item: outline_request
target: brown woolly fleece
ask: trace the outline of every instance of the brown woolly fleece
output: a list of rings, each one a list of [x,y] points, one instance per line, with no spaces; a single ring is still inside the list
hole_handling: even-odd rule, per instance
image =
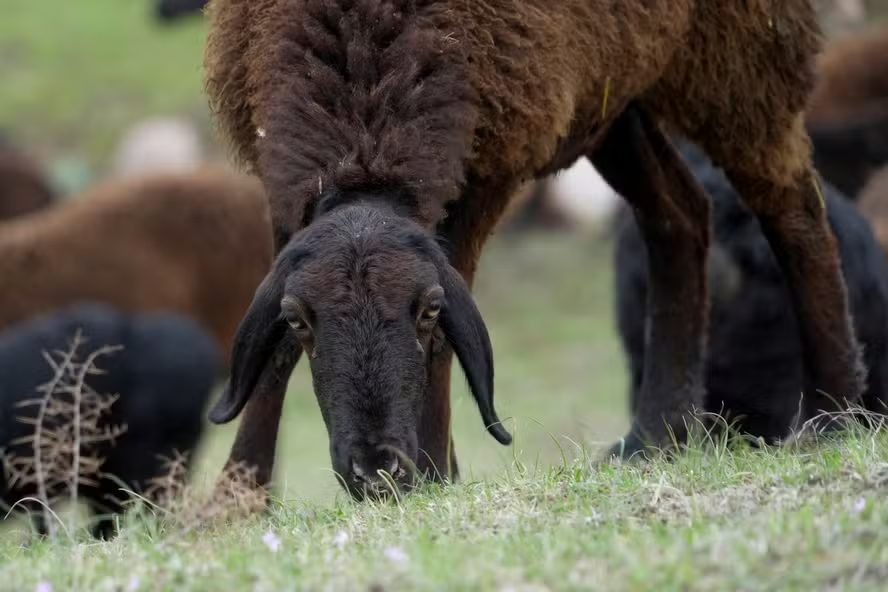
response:
[[[441,240],[451,265],[470,285],[483,245],[521,183],[567,167],[584,154],[634,208],[651,253],[651,322],[642,393],[630,435],[612,452],[630,457],[649,443],[665,447],[687,427],[689,411],[702,399],[702,357],[708,307],[704,274],[710,222],[708,201],[663,132],[677,133],[697,142],[726,173],[764,227],[790,286],[806,351],[806,417],[836,408],[836,401],[859,396],[863,383],[836,250],[813,169],[802,113],[815,82],[814,68],[821,37],[811,0],[214,0],[210,5],[211,29],[205,58],[207,88],[217,119],[239,156],[262,179],[270,201],[277,249],[322,213],[346,202],[379,195],[401,218],[410,218]],[[296,363],[291,354],[271,355],[255,334],[242,340],[245,375],[267,377],[255,389],[244,379],[215,417],[226,422],[247,404],[231,458],[256,466],[259,484],[269,479],[285,383],[279,378]],[[417,435],[421,472],[456,474],[449,427],[450,354],[445,350],[430,360]],[[252,322],[278,312],[260,299]],[[492,407],[492,384],[478,403]],[[278,278],[270,277],[268,286],[282,289]]]
[[[48,183],[42,171],[29,159],[11,150],[0,147],[0,221],[16,217],[36,211],[51,205],[55,199],[55,193]]]
[[[190,316],[210,331],[227,354],[239,321],[249,305],[257,285],[268,270],[272,256],[270,221],[264,193],[254,179],[221,171],[207,170],[187,175],[155,176],[104,184],[58,207],[0,225],[0,328],[58,308],[86,301],[105,303],[126,311],[176,311]]]
[[[415,208],[414,217],[431,229],[443,219],[446,205],[460,196],[464,181],[509,195],[520,181],[569,166],[579,155],[590,152],[607,124],[633,99],[657,119],[701,143],[718,163],[785,186],[793,185],[809,164],[809,147],[798,116],[814,83],[813,65],[820,39],[816,16],[808,0],[699,2],[692,0],[652,0],[644,3],[593,0],[217,0],[210,4],[211,30],[206,57],[207,88],[219,121],[241,159],[256,169],[268,190],[278,244],[307,223],[319,196],[330,191],[401,187]],[[491,205],[489,215],[496,219],[502,207]],[[495,195],[481,197],[500,203],[506,198]]]
[[[808,122],[816,124],[832,123],[858,117],[867,112],[875,112],[888,116],[888,26],[881,26],[862,33],[853,34],[831,43],[820,57],[818,65],[818,83],[811,97],[807,112]]]

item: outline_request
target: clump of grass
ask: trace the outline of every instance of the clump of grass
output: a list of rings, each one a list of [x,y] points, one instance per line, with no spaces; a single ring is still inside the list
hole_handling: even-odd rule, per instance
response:
[[[243,463],[230,463],[225,467],[214,488],[207,492],[200,487],[188,482],[188,460],[185,455],[177,454],[172,458],[166,460],[164,473],[152,479],[145,491],[144,496],[133,496],[148,504],[155,514],[159,513],[162,524],[169,529],[184,533],[203,528],[228,525],[255,515],[266,509],[269,497],[266,489],[256,485],[256,469]]]

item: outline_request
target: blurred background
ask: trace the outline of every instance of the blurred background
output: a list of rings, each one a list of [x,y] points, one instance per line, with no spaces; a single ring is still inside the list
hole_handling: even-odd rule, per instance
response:
[[[490,329],[497,360],[496,396],[501,417],[507,417],[517,438],[514,448],[499,447],[484,431],[459,369],[455,369],[453,398],[455,443],[464,480],[499,471],[516,456],[525,464],[560,462],[562,455],[575,456],[578,444],[596,448],[623,434],[626,427],[626,373],[613,322],[609,229],[616,197],[585,160],[556,178],[525,188],[508,218],[486,251],[476,285],[477,300]],[[206,162],[226,163],[226,149],[216,138],[202,89],[202,54],[206,30],[198,1],[112,0],[4,0],[0,29],[0,142],[9,144],[39,162],[62,199],[73,199],[78,192],[102,180],[161,170],[190,170]],[[332,494],[341,495],[329,469],[327,438],[310,385],[308,368],[298,365],[290,388],[278,448],[277,481],[284,497],[321,499]],[[841,35],[885,18],[888,0],[819,0],[828,34]],[[196,478],[212,480],[226,458],[236,426],[210,427],[202,447]]]

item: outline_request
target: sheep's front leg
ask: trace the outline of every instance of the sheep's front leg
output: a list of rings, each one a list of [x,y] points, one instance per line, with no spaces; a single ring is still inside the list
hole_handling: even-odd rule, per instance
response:
[[[709,200],[657,125],[638,107],[630,106],[616,121],[592,156],[592,161],[609,184],[628,201],[632,208],[646,245],[649,259],[649,288],[647,304],[647,330],[642,381],[634,402],[635,409],[630,433],[612,448],[611,454],[629,457],[644,451],[647,446],[666,447],[685,438],[690,415],[695,407],[702,407],[704,390],[703,373],[704,340],[708,308],[705,277],[705,264],[710,233]]]
[[[786,278],[799,322],[805,372],[805,379],[802,403],[803,419],[810,419],[825,412],[834,412],[846,408],[846,402],[857,402],[864,387],[865,372],[851,322],[846,293],[835,239],[827,221],[825,207],[818,179],[806,163],[789,181],[777,182],[767,177],[765,167],[750,167],[754,171],[727,170],[729,177],[745,202],[756,215]],[[774,149],[774,158],[766,161],[774,162],[791,152]],[[805,143],[791,140],[790,144],[801,145]]]
[[[451,431],[450,383],[453,354],[451,349],[445,345],[440,350],[433,353],[429,368],[427,389],[423,400],[423,406],[418,434],[419,456],[416,464],[419,473],[434,481],[455,481],[458,476],[458,468]]]
[[[262,374],[249,401],[244,408],[236,436],[226,465],[226,469],[216,487],[224,491],[237,487],[247,486],[264,488],[268,486],[272,478],[277,436],[289,377],[301,354],[301,348],[279,347],[272,356]],[[249,478],[253,483],[244,483],[243,478]]]
[[[500,180],[482,182],[474,178],[469,180],[463,196],[452,204],[447,217],[437,230],[445,240],[451,265],[462,275],[468,286],[472,286],[482,248],[505,210],[515,189],[513,182]],[[455,481],[459,476],[451,429],[450,386],[453,354],[451,348],[441,339],[437,341],[431,360],[418,437],[419,450],[418,471],[435,481]]]

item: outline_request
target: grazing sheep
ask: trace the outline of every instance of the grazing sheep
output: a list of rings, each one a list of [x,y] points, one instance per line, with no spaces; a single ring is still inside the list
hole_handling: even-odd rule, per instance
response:
[[[819,123],[836,122],[878,106],[888,111],[888,26],[879,26],[857,34],[852,34],[830,43],[821,55],[817,63],[818,73],[817,85],[811,95],[806,112],[807,121]]]
[[[739,429],[773,443],[787,436],[800,406],[800,394],[803,390],[803,353],[790,296],[776,260],[757,220],[741,201],[722,172],[713,166],[699,149],[686,143],[681,151],[699,181],[714,200],[714,239],[708,266],[708,281],[712,302],[705,372],[706,397],[702,408],[737,420]],[[837,239],[854,322],[869,372],[863,402],[868,408],[885,413],[888,398],[888,267],[868,225],[850,202],[827,185],[824,189],[828,219]],[[635,408],[642,382],[645,351],[645,329],[648,287],[648,254],[638,226],[625,209],[620,225],[615,256],[616,307],[619,333],[630,367],[630,407]]]
[[[202,414],[212,388],[220,376],[222,356],[213,338],[191,320],[178,314],[159,313],[124,315],[107,306],[81,305],[10,327],[0,335],[0,446],[5,457],[30,458],[34,456],[32,443],[15,443],[33,434],[34,427],[18,418],[36,418],[38,406],[18,406],[19,402],[40,398],[37,388],[52,381],[54,371],[43,357],[43,352],[67,351],[78,330],[87,341],[80,349],[80,360],[102,346],[123,346],[121,350],[98,359],[96,366],[103,373],[88,377],[86,382],[97,394],[119,396],[98,427],[125,426],[126,431],[113,442],[102,442],[83,452],[104,459],[101,478],[83,482],[79,488],[80,496],[100,518],[93,528],[95,535],[107,537],[115,532],[111,514],[123,511],[122,502],[129,498],[120,488],[142,493],[152,478],[164,475],[164,458],[172,458],[175,452],[187,454],[195,448],[202,431]],[[36,486],[32,483],[7,483],[0,474],[0,497],[9,506],[22,498],[36,496]],[[48,422],[44,429],[53,429]]]
[[[230,385],[210,415],[218,423],[232,420],[246,407],[230,459],[256,466],[260,483],[270,479],[285,381],[303,350],[308,354],[319,404],[329,432],[333,467],[353,495],[381,486],[383,470],[409,486],[414,463],[420,473],[445,479],[457,475],[450,430],[449,381],[452,346],[465,372],[486,427],[501,444],[511,440],[494,412],[492,352],[487,332],[469,291],[483,245],[518,185],[567,167],[583,155],[636,210],[651,252],[652,326],[643,384],[630,434],[612,451],[626,455],[683,435],[685,418],[703,398],[702,359],[706,317],[705,264],[709,233],[709,202],[665,137],[661,124],[695,139],[724,167],[764,226],[789,281],[806,353],[806,416],[837,408],[833,397],[857,399],[862,389],[862,374],[835,246],[811,165],[802,112],[814,81],[814,61],[820,45],[816,15],[809,1],[737,2],[563,0],[559,2],[467,0],[215,0],[210,6],[211,28],[206,58],[207,87],[217,118],[240,156],[262,178],[270,200],[278,257],[235,337]]]
[[[4,289],[0,291],[0,328],[52,310],[84,301],[102,302],[128,312],[168,310],[182,313],[201,323],[227,352],[240,320],[255,290],[270,265],[272,249],[267,207],[260,185],[253,179],[220,171],[206,170],[194,174],[154,176],[104,184],[58,207],[30,217],[0,225],[0,277],[4,278]]]
[[[12,149],[0,143],[0,222],[37,211],[52,205],[56,198],[54,189],[48,183],[44,174],[34,162]]]

